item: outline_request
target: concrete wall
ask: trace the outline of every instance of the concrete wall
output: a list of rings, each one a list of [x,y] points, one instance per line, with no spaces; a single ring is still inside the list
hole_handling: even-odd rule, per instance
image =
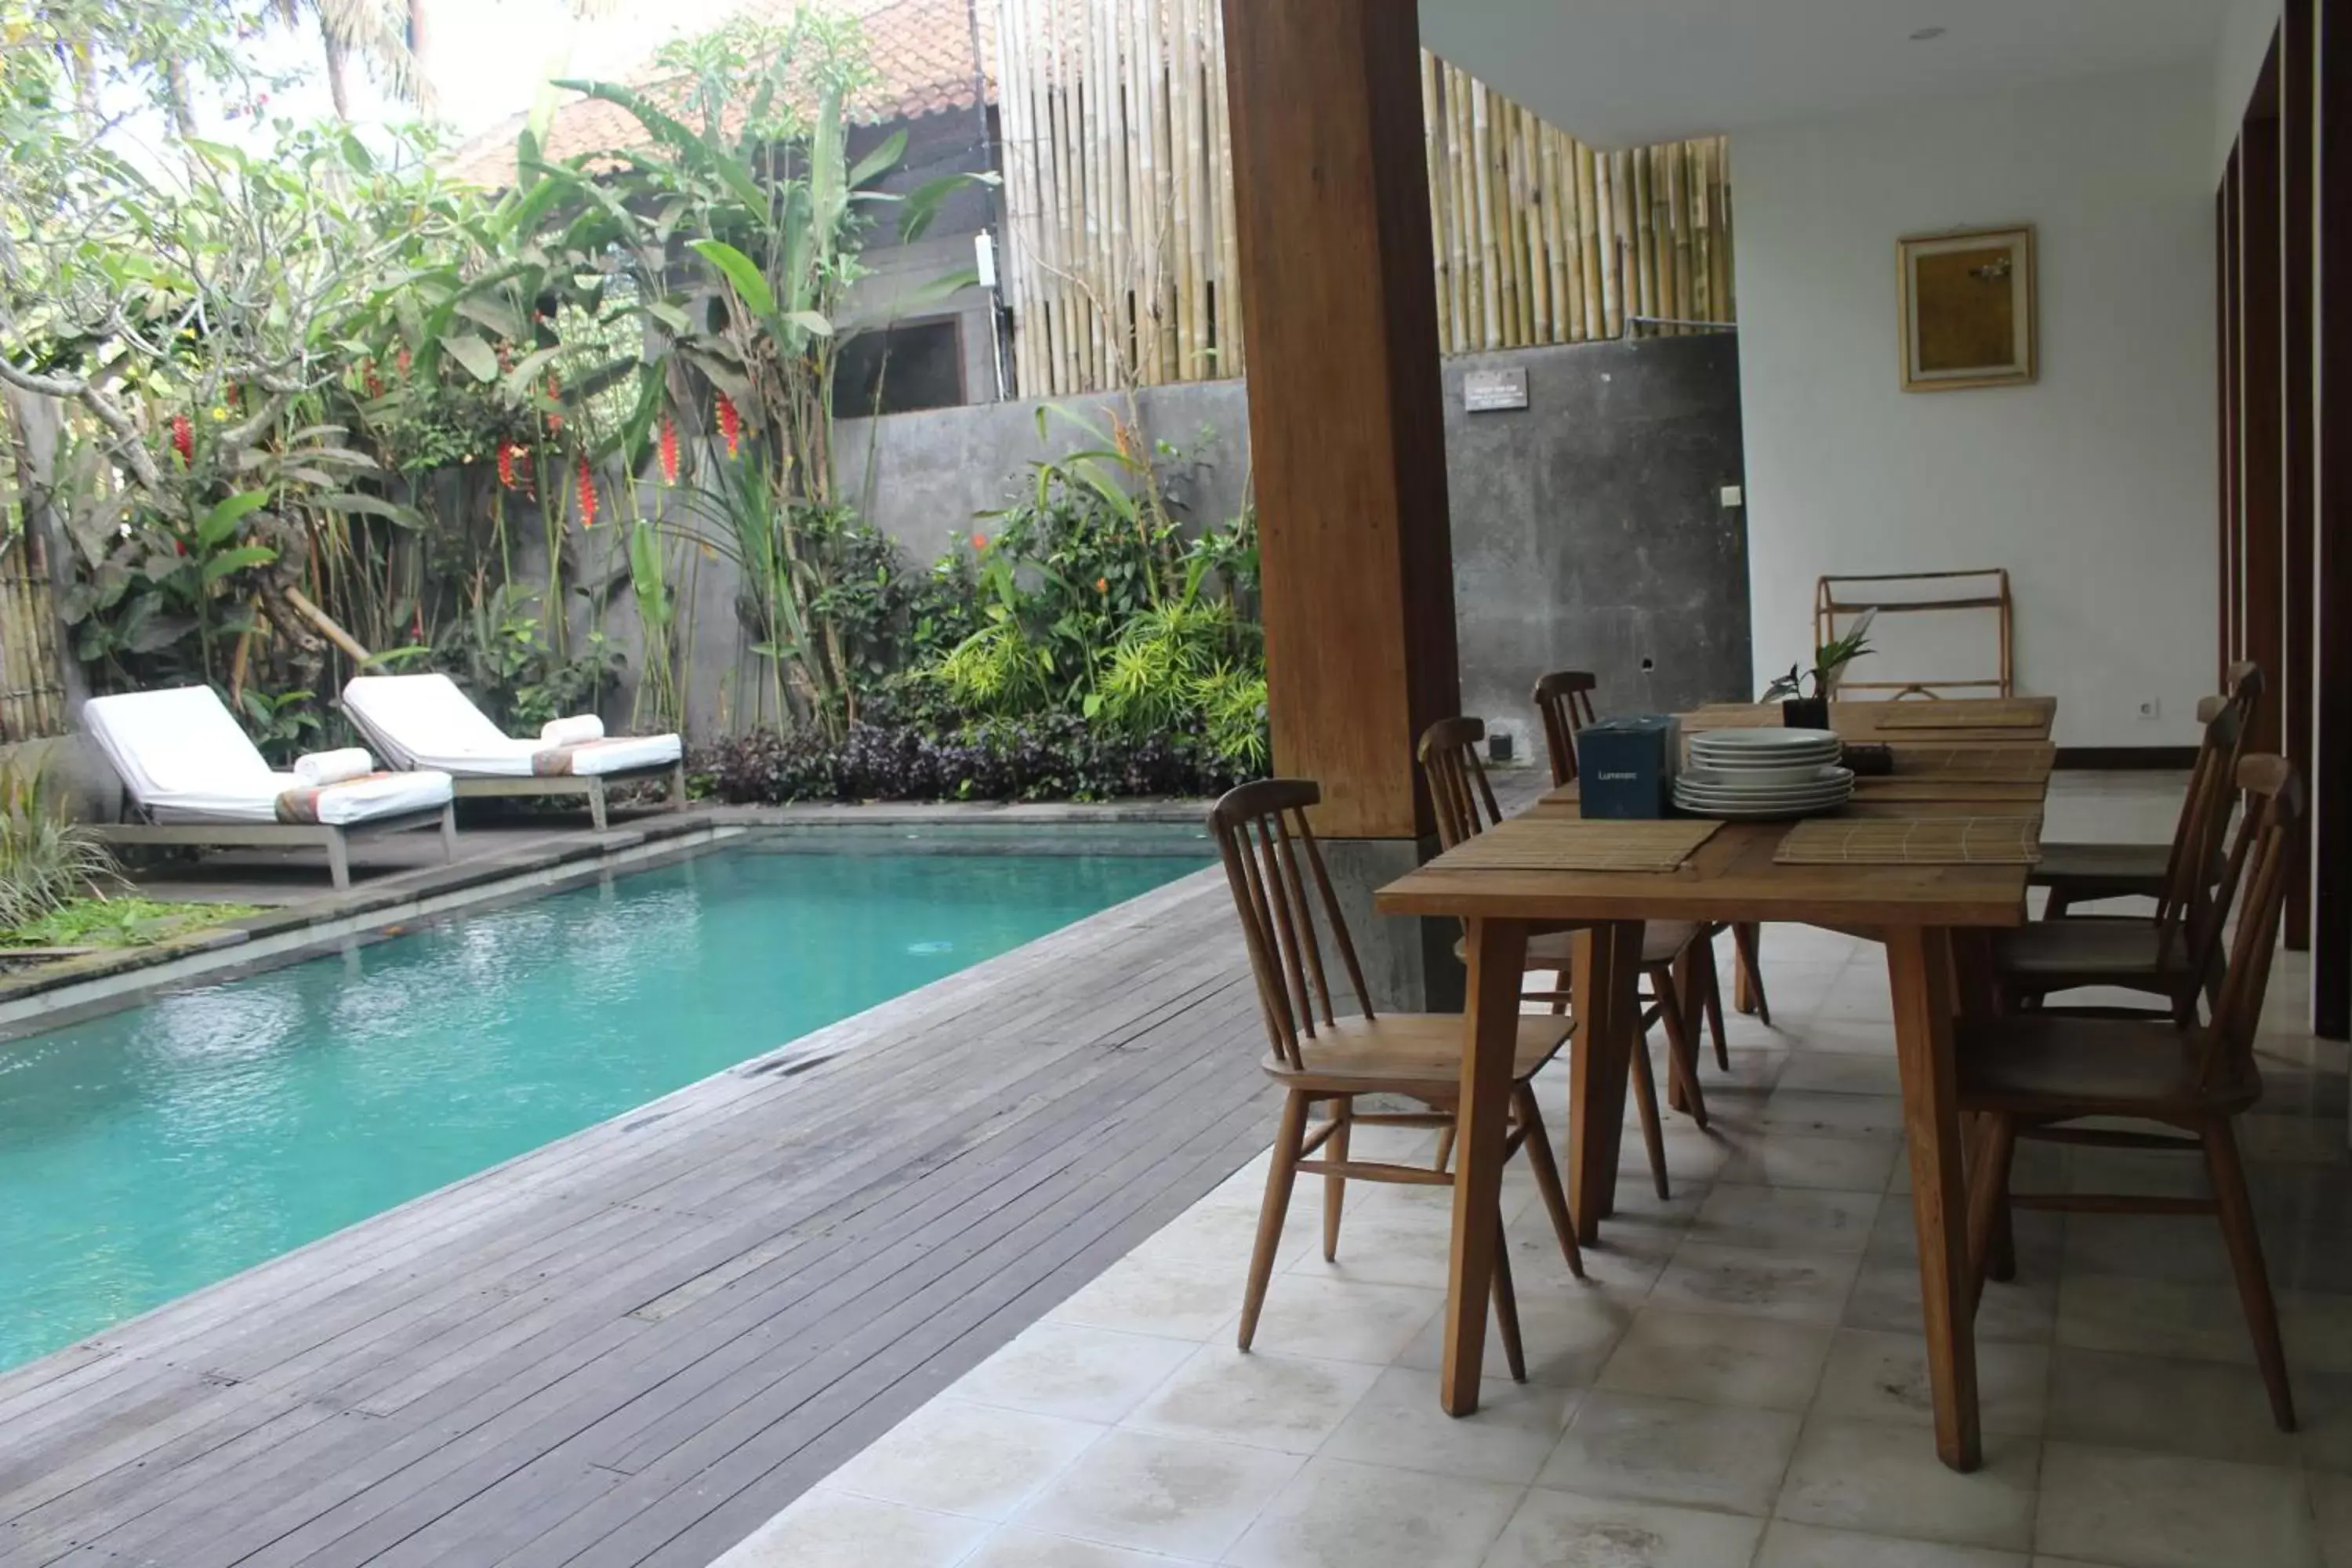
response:
[[[2014,578],[2020,689],[2059,697],[2058,741],[2078,746],[2175,745],[2195,741],[2194,702],[2214,681],[2216,453],[2210,67],[2121,76],[1750,134],[1738,140],[1740,367],[1747,448],[1756,669],[1782,668],[1810,650],[1810,600],[1819,574],[2008,567]],[[2028,386],[1907,395],[1899,388],[1895,240],[1906,234],[2016,222],[2038,226],[2041,380]],[[2138,703],[2160,700],[2160,721],[2139,720]],[[1859,679],[1895,674],[1861,663]]]
[[[1446,435],[1464,709],[1517,734],[1520,754],[1541,757],[1542,741],[1528,700],[1537,675],[1563,668],[1594,671],[1602,712],[1668,710],[1751,695],[1746,533],[1739,510],[1723,506],[1723,488],[1743,483],[1738,337],[1723,333],[1470,356],[1446,362]],[[1529,407],[1523,411],[1465,414],[1461,388],[1465,373],[1507,366],[1528,371]]]
[[[1034,492],[1035,462],[1100,445],[1118,421],[1138,418],[1145,438],[1180,449],[1184,458],[1166,465],[1182,519],[1196,528],[1221,524],[1240,510],[1247,495],[1246,400],[1242,383],[1227,381],[1147,388],[1132,403],[1115,394],[1058,399],[1051,405],[1087,420],[1101,436],[1049,411],[1040,430],[1040,401],[1018,401],[841,421],[835,435],[836,490],[919,562],[936,557],[953,537],[985,529],[975,518]]]
[[[1671,708],[1751,693],[1746,544],[1740,515],[1721,507],[1721,488],[1742,482],[1737,341],[1730,334],[1519,351],[1445,362],[1446,433],[1465,710],[1519,737],[1522,755],[1538,731],[1527,700],[1535,676],[1549,668],[1590,668],[1600,676],[1603,709],[1613,712]],[[839,489],[920,561],[1030,485],[1033,461],[1091,444],[1076,425],[1049,416],[1041,441],[1036,402],[906,414],[842,424],[835,442]],[[1178,468],[1180,501],[1191,523],[1216,524],[1234,514],[1247,496],[1246,392],[1239,381],[1148,388],[1134,400],[1146,436],[1198,455]],[[1467,415],[1461,392],[1465,373],[1506,366],[1528,371],[1529,408]],[[1062,401],[1104,427],[1126,401],[1103,395]]]

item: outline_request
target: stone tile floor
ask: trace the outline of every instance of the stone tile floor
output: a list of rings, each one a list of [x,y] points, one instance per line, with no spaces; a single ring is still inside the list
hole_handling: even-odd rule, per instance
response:
[[[1876,949],[1827,932],[1770,927],[1765,952],[1776,1027],[1735,1019],[1731,1073],[1706,1068],[1713,1129],[1669,1118],[1670,1199],[1654,1194],[1637,1132],[1627,1132],[1620,1205],[1581,1285],[1570,1278],[1520,1163],[1505,1188],[1531,1380],[1509,1383],[1493,1346],[1482,1412],[1457,1422],[1435,1404],[1447,1194],[1360,1184],[1348,1194],[1339,1262],[1320,1258],[1321,1183],[1301,1184],[1254,1353],[1232,1343],[1264,1171],[1263,1156],[796,1503],[723,1560],[728,1568],[1137,1568],[1167,1563],[1433,1568],[2060,1568],[2352,1565],[2352,1168],[2347,1168],[2343,1058],[2299,1028],[2305,964],[2291,955],[2279,963],[2263,1049],[2271,1092],[2244,1127],[2273,1279],[2280,1293],[2304,1430],[2273,1428],[2216,1228],[2205,1218],[2020,1215],[2018,1283],[1990,1287],[1978,1328],[1986,1465],[1963,1478],[1932,1453],[1885,977]],[[2202,1184],[2193,1157],[2039,1146],[2021,1158],[2020,1184],[2172,1192]],[[2061,780],[2051,836],[2164,835],[2176,796],[2159,782]],[[1557,1065],[1541,1087],[1547,1107],[1565,1103]]]

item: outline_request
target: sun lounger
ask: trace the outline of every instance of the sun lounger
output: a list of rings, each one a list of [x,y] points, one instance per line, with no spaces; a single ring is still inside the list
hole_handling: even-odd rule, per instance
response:
[[[460,797],[585,795],[596,830],[607,828],[607,785],[621,781],[667,776],[674,810],[686,806],[682,742],[677,734],[606,738],[594,719],[556,721],[538,738],[517,738],[502,732],[446,674],[355,677],[343,689],[342,705],[355,725],[380,752],[403,765],[440,770],[453,776]]]
[[[323,757],[305,757],[296,772],[275,773],[213,690],[198,686],[96,698],[83,707],[83,724],[113,766],[126,792],[125,821],[96,829],[103,841],[128,846],[324,847],[335,888],[349,887],[349,843],[352,837],[438,826],[446,858],[456,858],[452,781],[445,772],[377,772],[368,758],[339,768]],[[367,771],[342,777],[362,763]]]

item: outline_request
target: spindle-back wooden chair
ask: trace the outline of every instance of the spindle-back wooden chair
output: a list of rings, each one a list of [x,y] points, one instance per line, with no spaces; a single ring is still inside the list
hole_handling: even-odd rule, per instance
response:
[[[2263,1092],[2254,1045],[2286,896],[2288,848],[2304,805],[2300,780],[2281,756],[2260,754],[2242,758],[2232,782],[2248,795],[2248,809],[2221,868],[2217,893],[2224,919],[2236,901],[2238,921],[2210,1020],[2183,1028],[2171,1022],[2031,1013],[1964,1023],[1956,1049],[1959,1109],[1977,1117],[1969,1207],[1969,1256],[1979,1290],[2011,1207],[2156,1214],[2213,1214],[2221,1224],[2276,1424],[2292,1431],[2294,1416],[2278,1322],[2232,1123]],[[2022,1137],[2110,1148],[2198,1150],[2205,1159],[2212,1191],[2210,1198],[2010,1191],[2015,1144]],[[2114,1128],[2104,1118],[2152,1122],[2176,1131],[2158,1132]]]
[[[1376,1013],[1307,812],[1321,797],[1311,780],[1277,779],[1240,785],[1214,804],[1208,822],[1228,879],[1253,970],[1269,1048],[1263,1069],[1286,1090],[1243,1305],[1237,1343],[1246,1352],[1254,1340],[1297,1175],[1319,1174],[1325,1179],[1324,1257],[1337,1258],[1346,1184],[1349,1179],[1450,1186],[1454,1179],[1445,1170],[1351,1157],[1350,1130],[1360,1124],[1454,1129],[1465,1025],[1460,1015]],[[1505,1156],[1524,1151],[1571,1272],[1582,1278],[1582,1262],[1559,1170],[1529,1080],[1557,1053],[1569,1033],[1566,1019],[1538,1015],[1520,1020]],[[1503,1342],[1514,1377],[1525,1378],[1524,1360],[1505,1247],[1498,1247],[1494,1295]],[[1406,1099],[1428,1108],[1418,1111],[1359,1110],[1356,1100],[1368,1094]],[[1336,955],[1356,1010],[1343,1013],[1336,1004],[1326,943]],[[1309,1119],[1318,1104],[1331,1108],[1324,1120]]]

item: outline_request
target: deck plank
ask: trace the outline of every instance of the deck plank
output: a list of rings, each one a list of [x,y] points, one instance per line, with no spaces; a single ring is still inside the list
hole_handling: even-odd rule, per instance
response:
[[[172,1563],[173,1567],[579,1562],[682,1568],[707,1562],[1208,1191],[1264,1145],[1271,1121],[1251,984],[1220,879],[1203,872],[420,1199],[0,1377],[0,1412],[13,1415],[0,1476],[0,1562]]]

